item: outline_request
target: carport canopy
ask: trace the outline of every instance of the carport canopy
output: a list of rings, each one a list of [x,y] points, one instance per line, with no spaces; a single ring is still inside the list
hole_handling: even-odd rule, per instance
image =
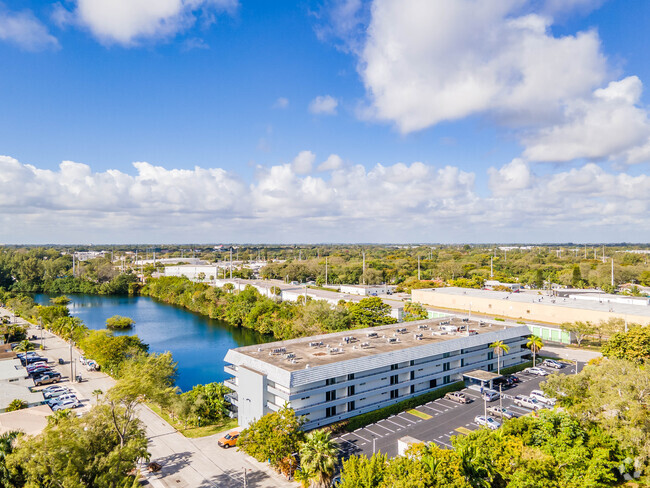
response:
[[[479,369],[470,371],[463,373],[463,378],[468,385],[475,384],[485,387],[492,388],[494,380],[502,377],[502,375],[494,373]]]

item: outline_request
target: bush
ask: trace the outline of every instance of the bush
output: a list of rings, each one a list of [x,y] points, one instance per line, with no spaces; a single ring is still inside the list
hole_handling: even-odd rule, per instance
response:
[[[136,322],[131,318],[117,315],[111,317],[106,320],[106,324],[107,328],[117,330],[126,330],[131,328]]]

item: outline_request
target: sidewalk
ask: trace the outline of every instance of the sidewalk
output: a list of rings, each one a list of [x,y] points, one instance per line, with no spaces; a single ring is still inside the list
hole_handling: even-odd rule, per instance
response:
[[[148,449],[151,454],[151,460],[160,463],[162,467],[160,473],[150,474],[143,467],[142,472],[151,485],[157,488],[184,487],[198,488],[219,487],[239,488],[244,486],[244,470],[246,470],[246,487],[253,488],[298,487],[297,483],[291,482],[271,469],[267,464],[260,463],[236,449],[222,449],[217,446],[217,441],[223,434],[217,434],[203,438],[191,439],[185,437],[149,408],[143,405],[139,408],[138,415],[145,428],[149,443]],[[96,388],[105,392],[115,384],[115,380],[103,372],[88,371],[80,365],[78,358],[82,355],[78,349],[72,348],[72,358],[84,379],[83,383],[68,383],[70,376],[70,345],[49,331],[43,330],[44,350],[36,352],[54,362],[54,368],[63,375],[63,386],[70,386],[77,390],[81,400],[88,407],[96,403],[96,398],[92,393]],[[18,317],[17,322],[29,325],[28,336],[35,335],[40,339],[35,342],[40,343],[41,331],[31,324]],[[0,308],[0,315],[11,315],[10,311]],[[60,357],[66,361],[65,365],[57,364]]]

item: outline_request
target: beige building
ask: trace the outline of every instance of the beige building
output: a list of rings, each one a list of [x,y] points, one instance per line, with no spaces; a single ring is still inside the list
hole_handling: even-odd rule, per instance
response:
[[[588,321],[595,323],[613,318],[621,318],[630,323],[650,324],[650,306],[646,302],[634,303],[621,303],[605,297],[600,300],[582,300],[570,297],[552,297],[535,293],[514,293],[450,287],[433,289],[412,289],[412,301],[438,308],[464,311],[528,321],[558,324],[565,322]]]

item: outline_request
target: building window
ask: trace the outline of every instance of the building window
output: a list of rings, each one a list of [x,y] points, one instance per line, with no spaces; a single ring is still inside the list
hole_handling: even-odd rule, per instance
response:
[[[310,396],[305,396],[307,397],[302,397],[301,400],[306,400],[310,398]]]
[[[493,351],[489,351],[487,357],[488,360],[492,360],[494,359],[494,355]]]
[[[354,373],[350,374],[348,374],[348,381],[350,381],[354,379]]]
[[[397,389],[393,390],[391,390],[390,395],[390,397],[391,399],[395,399],[399,397],[399,390]]]
[[[347,395],[350,396],[354,395],[355,393],[355,386],[353,385],[349,386],[348,387],[348,391]]]
[[[450,352],[447,352],[443,353],[443,358],[449,358],[450,356]]]
[[[415,385],[411,385],[410,388],[410,393],[413,394],[415,393]]]
[[[493,371],[494,367],[495,366],[491,363],[489,364],[488,365],[488,371]]]
[[[397,370],[398,368],[398,364],[392,364],[391,367],[391,371]]]
[[[355,401],[350,401],[352,402],[348,402],[348,411],[352,411],[355,410]]]
[[[461,367],[465,366],[465,359],[463,358],[461,358]]]
[[[328,417],[328,418],[336,415],[336,407],[328,407],[326,410],[326,417]]]
[[[410,366],[414,366],[415,365],[415,361],[414,360],[410,360]]]
[[[435,388],[437,385],[437,380],[435,379],[433,379],[429,381],[429,388]]]
[[[443,364],[443,371],[449,371],[450,369],[450,364],[451,363],[447,362]]]
[[[444,385],[445,384],[449,384],[451,381],[451,377],[452,376],[448,375],[443,378]]]
[[[392,375],[390,379],[390,385],[394,385],[398,384],[398,375]]]
[[[326,386],[332,385],[336,383],[335,378],[331,378],[326,380]]]
[[[415,378],[415,371],[411,371],[410,374],[410,380],[414,380]]]
[[[332,401],[336,399],[336,390],[331,390],[333,391],[327,391],[326,394],[326,402]]]

